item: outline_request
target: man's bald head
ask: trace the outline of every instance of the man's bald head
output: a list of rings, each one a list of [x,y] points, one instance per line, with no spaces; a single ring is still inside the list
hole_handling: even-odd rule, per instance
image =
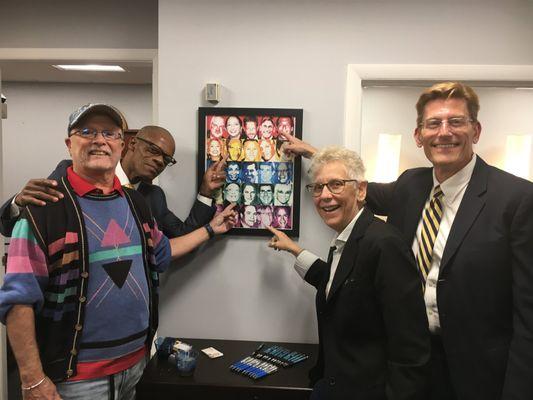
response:
[[[148,125],[141,128],[136,135],[136,136],[150,141],[158,145],[159,142],[164,142],[170,147],[165,152],[169,155],[173,156],[175,151],[175,141],[171,133],[166,129],[162,127],[153,125]]]
[[[167,130],[158,126],[149,125],[144,127],[139,130],[136,136],[131,139],[128,145],[128,150],[121,163],[124,170],[131,183],[135,183],[139,181],[150,182],[162,172],[168,164],[168,160],[173,159],[175,148],[175,142],[171,133]]]

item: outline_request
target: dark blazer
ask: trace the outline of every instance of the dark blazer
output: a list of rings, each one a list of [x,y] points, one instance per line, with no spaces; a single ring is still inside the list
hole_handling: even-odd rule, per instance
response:
[[[328,399],[341,399],[348,398],[361,400],[388,399],[425,399],[427,364],[430,352],[430,342],[421,284],[411,251],[394,228],[375,217],[365,208],[356,223],[342,253],[327,300],[324,295],[330,272],[328,264],[318,259],[307,272],[305,280],[317,288],[316,303],[319,333],[319,355],[317,364],[311,374],[312,381],[316,381],[313,397]]]
[[[215,207],[210,207],[196,199],[186,220],[182,221],[173,213],[168,208],[165,195],[163,191],[159,186],[145,183],[141,183],[137,189],[144,197],[151,209],[153,215],[159,227],[167,237],[172,238],[184,235],[204,225],[210,221],[214,215],[215,211]],[[13,197],[0,207],[0,233],[5,236],[10,236],[17,218],[10,218],[10,207]],[[57,180],[62,176],[66,176],[66,169],[72,164],[72,160],[63,160],[58,164],[56,168],[48,178]]]
[[[443,253],[437,286],[437,298],[441,327],[441,334],[455,391],[460,399],[525,399],[533,400],[533,184],[489,165],[478,157],[470,182],[466,190],[453,224]],[[392,184],[369,184],[366,203],[375,213],[388,216],[388,221],[401,231],[407,244],[411,246],[425,204],[433,185],[432,168],[419,168],[406,171]]]

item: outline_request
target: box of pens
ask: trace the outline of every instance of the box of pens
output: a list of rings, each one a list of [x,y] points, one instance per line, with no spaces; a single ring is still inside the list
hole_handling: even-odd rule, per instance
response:
[[[155,340],[156,354],[161,359],[166,360],[177,368],[179,375],[184,376],[189,376],[193,374],[195,369],[198,356],[198,351],[194,349],[192,345],[181,341],[173,337],[159,337]]]
[[[253,353],[252,355],[234,363],[229,367],[232,371],[249,377],[253,379],[259,379],[263,377],[274,373],[278,371],[280,367],[286,368],[303,361],[308,358],[308,355],[294,351],[288,349],[280,346],[274,345],[266,347],[262,343]]]

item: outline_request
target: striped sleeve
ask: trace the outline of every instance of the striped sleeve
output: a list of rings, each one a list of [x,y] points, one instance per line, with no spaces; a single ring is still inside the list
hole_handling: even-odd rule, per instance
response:
[[[171,251],[170,244],[168,239],[162,232],[158,227],[156,222],[154,219],[154,227],[150,231],[151,238],[154,251],[154,259],[151,260],[153,265],[155,265],[155,270],[158,272],[163,272],[167,269],[170,264],[171,258]]]
[[[8,251],[6,274],[4,278],[4,282],[0,290],[0,321],[5,324],[6,317],[12,306],[20,304],[32,305],[35,311],[39,312],[43,305],[43,293],[48,281],[48,271],[46,257],[40,246],[38,244],[34,234],[28,222],[25,218],[21,218],[15,225],[13,231]]]

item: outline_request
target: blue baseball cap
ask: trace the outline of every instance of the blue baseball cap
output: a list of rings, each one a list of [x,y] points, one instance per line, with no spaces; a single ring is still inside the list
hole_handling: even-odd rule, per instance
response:
[[[101,114],[109,116],[116,124],[119,127],[123,130],[129,129],[127,123],[123,115],[119,110],[112,106],[107,104],[101,103],[90,103],[80,107],[69,116],[68,133],[72,129],[85,117],[92,114]]]

